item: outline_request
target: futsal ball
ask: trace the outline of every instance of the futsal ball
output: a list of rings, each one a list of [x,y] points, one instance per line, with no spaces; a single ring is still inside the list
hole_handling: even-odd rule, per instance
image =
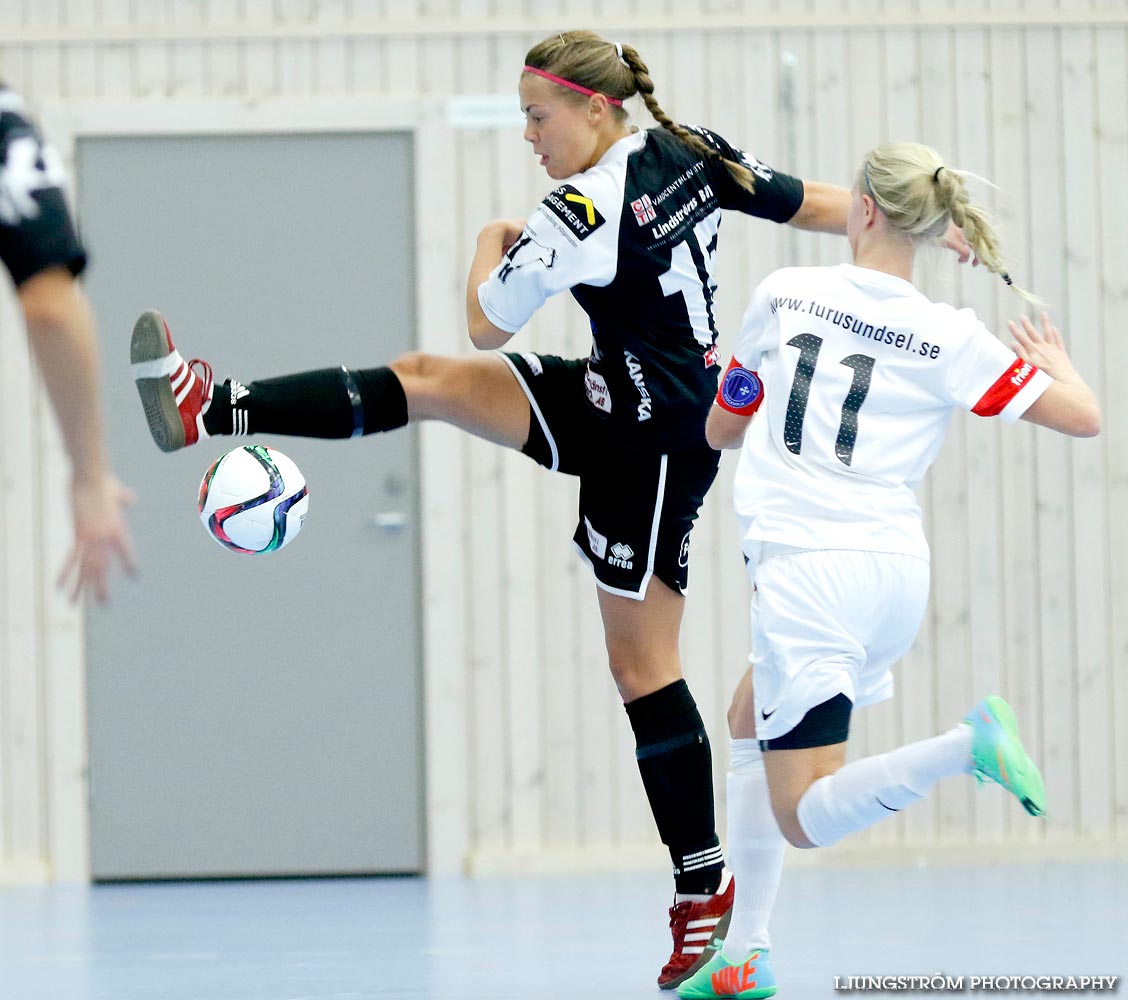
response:
[[[207,470],[200,485],[198,507],[201,519],[210,534],[219,544],[237,553],[255,555],[274,551],[288,544],[300,532],[308,507],[308,490],[304,477],[294,462],[279,451],[262,445],[249,445],[231,450],[222,456]]]

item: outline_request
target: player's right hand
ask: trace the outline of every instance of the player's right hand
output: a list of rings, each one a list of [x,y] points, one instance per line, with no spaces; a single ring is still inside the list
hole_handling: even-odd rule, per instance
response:
[[[72,484],[72,504],[75,538],[72,550],[58,578],[58,586],[69,588],[71,601],[76,602],[84,592],[91,592],[100,605],[108,601],[110,566],[115,556],[129,575],[136,574],[137,565],[131,535],[124,516],[124,510],[134,502],[134,494],[111,474],[107,473],[88,480],[75,480]]]

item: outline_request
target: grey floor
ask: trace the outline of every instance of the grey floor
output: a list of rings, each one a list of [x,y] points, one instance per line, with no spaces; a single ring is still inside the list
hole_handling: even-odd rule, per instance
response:
[[[654,875],[616,874],[467,880],[414,878],[176,883],[0,888],[0,1000],[340,1000],[489,997],[499,1000],[547,1000],[551,998],[670,998],[652,985],[668,949],[668,879]],[[834,976],[897,974],[998,975],[1128,975],[1128,862],[888,869],[786,870],[774,924],[774,956],[782,1000],[835,997]]]

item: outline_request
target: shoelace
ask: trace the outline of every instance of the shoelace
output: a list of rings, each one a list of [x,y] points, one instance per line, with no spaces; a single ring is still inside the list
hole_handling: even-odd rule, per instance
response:
[[[203,388],[201,400],[207,401],[211,397],[213,384],[213,371],[211,365],[207,362],[201,359],[193,359],[188,362],[189,369],[199,365],[201,370],[200,376]]]
[[[688,921],[692,908],[692,903],[687,901],[673,905],[669,910],[669,923],[674,939],[675,953],[681,952],[684,948]]]

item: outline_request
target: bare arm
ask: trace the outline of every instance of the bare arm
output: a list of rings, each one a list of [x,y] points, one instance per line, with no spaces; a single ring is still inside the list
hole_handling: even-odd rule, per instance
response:
[[[1066,350],[1059,330],[1053,326],[1048,315],[1041,313],[1042,331],[1038,330],[1025,316],[1020,319],[1021,326],[1011,321],[1008,326],[1015,339],[1014,349],[1026,360],[1036,365],[1055,380],[1038,399],[1023,414],[1022,419],[1075,437],[1089,437],[1099,434],[1101,416],[1098,402],[1095,395],[1074,367]]]
[[[719,405],[713,405],[708,414],[705,433],[707,441],[714,450],[736,449],[742,446],[745,433],[754,414],[745,415],[733,413]]]
[[[846,223],[852,196],[850,191],[843,187],[818,182],[804,181],[804,199],[799,209],[788,223],[799,229],[845,235]],[[941,240],[942,245],[956,253],[962,264],[973,258],[973,250],[964,238],[960,228],[951,223]]]
[[[484,227],[479,234],[475,252],[468,274],[466,296],[467,329],[474,346],[484,351],[499,348],[509,341],[513,334],[494,325],[485,314],[478,299],[478,289],[498,264],[504,255],[520,236],[524,226],[524,220],[495,220]]]
[[[30,345],[61,428],[72,469],[72,500],[75,528],[75,546],[59,580],[62,585],[73,572],[72,599],[89,588],[101,602],[106,600],[109,564],[115,552],[130,573],[135,567],[131,541],[122,510],[132,499],[128,491],[112,476],[105,443],[99,380],[98,350],[89,306],[76,281],[65,268],[53,266],[21,283],[17,293],[24,313]]]
[[[803,181],[804,195],[802,204],[788,224],[800,229],[844,235],[846,231],[846,222],[851,200],[851,192],[846,188],[819,182]]]

